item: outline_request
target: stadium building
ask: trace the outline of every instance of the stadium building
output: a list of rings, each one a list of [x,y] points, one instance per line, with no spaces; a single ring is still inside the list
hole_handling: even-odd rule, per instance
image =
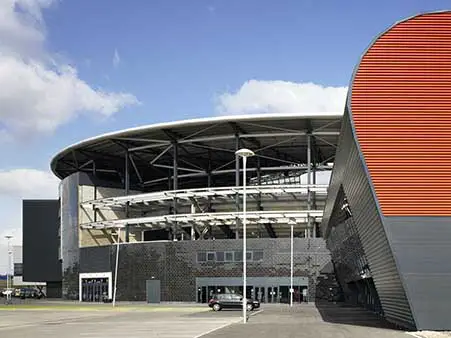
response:
[[[248,159],[247,176],[247,294],[265,303],[287,302],[292,280],[296,302],[343,298],[347,302],[362,305],[401,326],[414,329],[450,330],[451,287],[451,92],[451,12],[446,11],[422,14],[397,23],[375,39],[363,55],[352,77],[344,114],[253,115],[192,120],[146,126],[108,134],[86,140],[65,149],[55,156],[51,164],[52,170],[61,180],[59,201],[23,201],[23,280],[47,280],[47,290],[61,291],[63,297],[83,301],[99,301],[102,295],[113,296],[113,283],[116,278],[118,300],[177,301],[205,302],[213,292],[242,292],[243,226],[243,168],[237,150],[248,147],[256,154]]]
[[[24,275],[34,279],[43,277],[26,264],[41,254],[39,247],[28,244],[37,238],[39,229],[47,225],[35,226],[39,221],[53,224],[52,248],[53,264],[47,264],[54,279],[60,269],[63,298],[98,301],[104,293],[112,296],[117,247],[120,241],[117,282],[117,296],[118,300],[183,301],[205,302],[212,293],[228,291],[242,292],[242,219],[243,173],[242,162],[235,152],[241,148],[251,148],[256,154],[247,161],[247,228],[248,294],[264,302],[288,302],[292,271],[295,300],[300,302],[328,296],[331,281],[324,278],[330,270],[330,255],[322,238],[320,228],[329,178],[340,130],[341,114],[297,114],[293,115],[261,115],[225,117],[193,120],[147,126],[104,135],[78,143],[63,150],[52,161],[52,170],[61,179],[59,204],[52,201],[24,201]],[[293,235],[293,269],[291,269],[291,235]],[[52,211],[41,214],[43,203]],[[59,251],[61,264],[55,255]],[[54,241],[59,233],[60,241]]]

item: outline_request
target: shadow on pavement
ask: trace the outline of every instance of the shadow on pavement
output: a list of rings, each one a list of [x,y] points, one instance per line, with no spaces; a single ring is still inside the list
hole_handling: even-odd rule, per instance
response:
[[[353,305],[343,303],[321,302],[317,302],[316,306],[323,320],[330,323],[340,324],[355,325],[359,326],[398,330],[402,330],[399,327],[387,321],[383,318],[372,312],[363,308]]]

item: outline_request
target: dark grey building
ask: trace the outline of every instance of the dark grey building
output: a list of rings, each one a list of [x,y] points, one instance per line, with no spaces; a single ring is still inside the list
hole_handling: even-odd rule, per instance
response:
[[[51,298],[61,298],[62,276],[60,254],[61,250],[60,245],[60,233],[59,200],[23,200],[23,262],[21,274],[24,282],[46,282],[47,296]]]

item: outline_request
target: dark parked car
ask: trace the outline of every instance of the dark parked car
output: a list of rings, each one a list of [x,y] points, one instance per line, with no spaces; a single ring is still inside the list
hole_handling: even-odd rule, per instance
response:
[[[19,297],[22,299],[30,298],[34,298],[38,299],[42,298],[42,294],[37,291],[36,289],[30,288],[24,288],[20,289]]]
[[[219,294],[213,295],[209,301],[208,306],[215,311],[219,311],[223,309],[230,308],[241,309],[243,302],[243,297],[238,294],[230,294],[224,293],[226,294]],[[260,307],[260,302],[255,300],[247,299],[247,310],[250,311]]]

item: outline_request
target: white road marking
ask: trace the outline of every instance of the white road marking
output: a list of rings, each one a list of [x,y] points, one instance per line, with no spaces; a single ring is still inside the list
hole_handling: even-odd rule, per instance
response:
[[[264,311],[265,310],[261,309],[257,311],[251,313],[250,316],[253,316]]]
[[[417,338],[424,338],[424,337],[417,334],[413,332],[404,332],[407,334]]]
[[[240,319],[227,323],[218,327],[211,329],[205,332],[195,336],[192,338],[199,338],[207,335],[218,330],[222,329],[235,323],[237,323],[241,321],[241,319]]]

